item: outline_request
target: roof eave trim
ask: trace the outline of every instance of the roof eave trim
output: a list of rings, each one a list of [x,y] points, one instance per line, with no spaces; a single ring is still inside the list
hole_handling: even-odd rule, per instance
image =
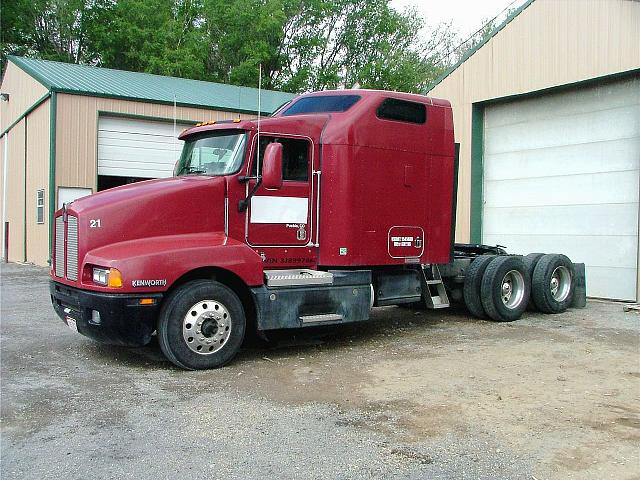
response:
[[[117,99],[122,100],[165,105],[174,105],[174,101],[168,101],[162,100],[141,98],[137,97],[88,91],[75,90],[52,87],[51,90],[53,92],[72,95],[76,95],[101,98]],[[185,102],[175,102],[176,106],[200,109],[201,110],[209,110],[248,114],[258,114],[257,110],[252,110],[237,108],[212,106]],[[264,111],[260,115],[271,115],[272,112]]]
[[[457,63],[448,69],[430,85],[426,91],[427,94],[433,90],[438,85],[452,73],[472,56],[495,36],[505,27],[536,0],[527,0],[524,4],[507,17],[504,22],[491,32],[491,34],[480,43],[467,51]]]

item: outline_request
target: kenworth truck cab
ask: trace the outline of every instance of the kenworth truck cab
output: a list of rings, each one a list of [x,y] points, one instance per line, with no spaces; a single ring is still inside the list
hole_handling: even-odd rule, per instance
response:
[[[261,332],[368,320],[371,307],[402,304],[435,308],[449,306],[449,296],[464,301],[474,315],[501,321],[518,319],[530,302],[543,312],[561,312],[572,303],[576,284],[575,266],[565,256],[535,254],[525,257],[506,255],[503,248],[454,244],[456,172],[452,111],[449,102],[417,95],[381,91],[343,90],[304,94],[262,121],[230,121],[201,123],[179,135],[185,144],[172,178],[146,181],[105,191],[69,203],[55,214],[50,291],[54,309],[70,328],[97,341],[126,346],[145,346],[156,332],[160,347],[169,360],[184,369],[216,368],[231,360],[240,347],[248,327]]]

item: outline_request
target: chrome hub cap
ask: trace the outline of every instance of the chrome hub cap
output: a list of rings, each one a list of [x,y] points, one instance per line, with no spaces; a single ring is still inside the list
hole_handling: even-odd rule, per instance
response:
[[[231,330],[231,317],[228,310],[222,303],[212,300],[205,300],[197,303],[189,309],[183,320],[183,337],[189,349],[198,354],[206,355],[214,353],[221,349],[228,340]]]
[[[502,301],[505,306],[510,309],[517,308],[523,300],[525,287],[524,278],[520,272],[516,270],[511,270],[505,274],[502,281],[501,296]]]
[[[550,282],[550,291],[554,299],[559,302],[565,301],[570,292],[571,284],[571,275],[568,269],[564,266],[558,266],[553,271]]]

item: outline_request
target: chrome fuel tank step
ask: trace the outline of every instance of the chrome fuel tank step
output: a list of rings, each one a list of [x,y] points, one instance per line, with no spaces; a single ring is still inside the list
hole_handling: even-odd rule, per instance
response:
[[[265,282],[268,287],[284,287],[299,286],[322,285],[329,285],[333,284],[333,274],[329,272],[307,269],[290,269],[286,270],[264,270]]]

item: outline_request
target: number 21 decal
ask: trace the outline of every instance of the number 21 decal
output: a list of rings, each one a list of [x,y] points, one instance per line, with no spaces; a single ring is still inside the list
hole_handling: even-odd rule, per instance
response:
[[[90,228],[100,228],[101,226],[101,220],[99,219],[90,219],[89,224],[90,222]]]

